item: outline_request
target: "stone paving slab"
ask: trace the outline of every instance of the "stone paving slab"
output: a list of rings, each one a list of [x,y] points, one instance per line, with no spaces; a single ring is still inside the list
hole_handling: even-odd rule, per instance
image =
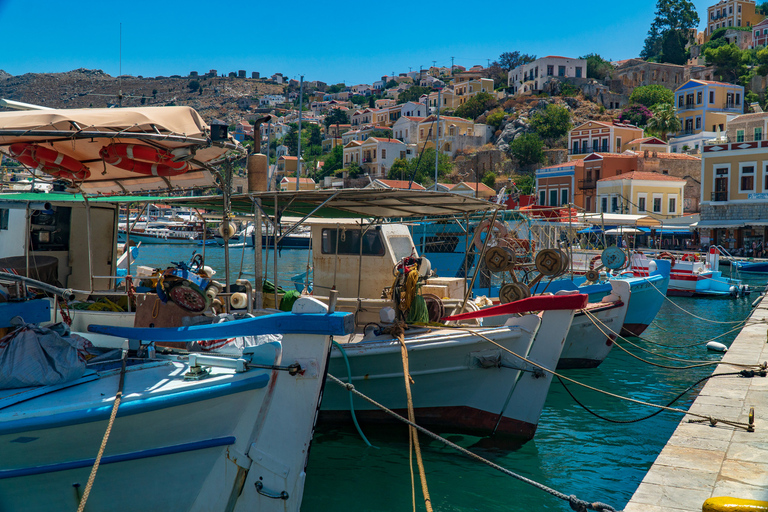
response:
[[[712,426],[708,421],[692,423],[688,421],[700,419],[689,414],[684,417],[625,508],[624,512],[700,512],[703,502],[710,497],[725,496],[768,501],[768,377],[744,378],[736,375],[708,380],[688,412],[747,423],[750,407],[755,409],[755,432],[750,433],[743,429],[720,422]],[[739,334],[713,373],[729,373],[741,369],[725,363],[758,365],[768,359],[768,301],[762,301],[754,310],[749,324]]]

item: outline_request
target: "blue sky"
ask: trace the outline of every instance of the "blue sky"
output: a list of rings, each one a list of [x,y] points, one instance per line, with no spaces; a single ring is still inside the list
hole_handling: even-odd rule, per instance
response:
[[[264,76],[279,72],[291,77],[345,84],[370,83],[387,74],[436,65],[449,66],[451,62],[468,67],[497,59],[502,52],[515,50],[540,56],[557,55],[575,57],[594,52],[614,61],[638,56],[655,12],[655,0],[620,1],[594,0],[589,4],[560,0],[524,2],[460,2],[449,0],[414,3],[404,1],[339,3],[300,0],[292,2],[189,1],[99,0],[54,1],[0,0],[0,22],[2,29],[0,68],[14,75],[35,72],[58,72],[81,68],[100,69],[115,77],[120,69],[119,33],[122,22],[122,73],[136,76],[185,75],[194,70],[202,73],[215,68],[219,74],[242,69],[259,72]],[[701,19],[706,17],[706,7],[717,2],[694,0]]]

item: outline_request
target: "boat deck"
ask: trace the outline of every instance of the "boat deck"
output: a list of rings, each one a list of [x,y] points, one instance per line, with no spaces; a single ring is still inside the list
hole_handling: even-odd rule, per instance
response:
[[[746,423],[752,406],[755,412],[755,433],[720,423],[715,426],[704,423],[688,423],[696,417],[688,415],[684,417],[625,508],[623,512],[701,511],[703,502],[712,497],[729,497],[768,501],[768,377],[746,378],[735,376],[710,379],[690,408],[690,412]],[[723,363],[756,364],[768,360],[768,346],[766,342],[766,321],[768,317],[768,301],[762,300],[753,313],[750,322],[740,333],[722,359]],[[738,371],[736,367],[720,364],[714,373],[724,373]]]

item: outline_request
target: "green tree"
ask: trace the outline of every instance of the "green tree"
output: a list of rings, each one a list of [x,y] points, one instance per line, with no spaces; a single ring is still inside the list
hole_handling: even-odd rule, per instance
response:
[[[567,134],[572,127],[571,114],[569,110],[563,106],[549,103],[543,111],[538,112],[531,117],[530,122],[531,129],[542,139],[555,140]]]
[[[283,144],[288,147],[289,153],[291,155],[296,155],[298,148],[298,127],[296,123],[289,123],[289,131],[283,139]]]
[[[368,103],[368,98],[362,95],[355,95],[350,97],[350,101],[354,104],[359,105],[364,105]]]
[[[768,16],[768,2],[764,2],[757,5],[756,6],[755,10],[756,14],[759,14],[764,16]]]
[[[613,70],[613,65],[608,61],[604,59],[598,54],[594,53],[591,53],[578,58],[587,60],[587,77],[599,80],[603,80],[606,78],[610,77]]]
[[[644,105],[649,108],[660,103],[667,103],[674,104],[674,93],[662,86],[653,84],[655,85],[640,86],[634,89],[629,98],[630,103],[636,103]]]
[[[343,170],[346,170],[349,178],[355,179],[361,176],[365,173],[364,169],[356,162],[352,162]]]
[[[505,52],[500,55],[498,62],[501,68],[508,72],[522,65],[532,62],[536,59],[536,55],[522,54],[518,51],[514,51],[510,52]]]
[[[323,168],[321,170],[318,175],[321,179],[332,174],[337,170],[343,168],[343,146],[339,144],[334,147],[325,159]]]
[[[519,193],[527,195],[534,193],[535,180],[532,175],[525,174],[523,175],[518,175],[513,177],[512,185],[516,188]]]
[[[200,88],[200,84],[198,80],[192,80],[188,82],[187,87],[191,90],[189,91],[194,92],[196,91]]]
[[[496,175],[493,171],[488,171],[483,177],[481,180],[482,183],[495,190],[496,180]]]
[[[397,87],[398,86],[398,82],[392,79],[393,80],[389,80],[384,86],[384,89],[388,89],[390,88]]]
[[[499,130],[504,118],[506,113],[503,109],[499,109],[489,114],[486,118],[486,124],[493,127],[495,130]]]
[[[668,133],[674,133],[680,131],[682,126],[680,121],[676,114],[675,107],[671,104],[663,103],[656,105],[653,109],[653,116],[648,121],[646,126],[649,131],[658,135],[662,140],[666,141]]]
[[[340,83],[329,86],[327,92],[330,94],[335,94],[342,91],[346,88],[345,84],[341,83]]]
[[[659,58],[660,62],[682,65],[686,63],[688,56],[688,52],[686,48],[689,38],[684,32],[677,30],[670,30],[662,37],[661,48],[661,54]]]
[[[515,157],[521,166],[525,167],[542,162],[544,158],[543,147],[543,143],[537,134],[530,133],[520,135],[513,140],[509,148],[510,153]]]
[[[657,60],[661,62],[669,62],[664,60],[664,41],[669,32],[679,32],[682,38],[674,37],[667,38],[669,45],[676,44],[682,41],[688,42],[691,29],[697,29],[700,20],[692,0],[657,0],[655,16],[648,33],[640,57],[647,60]],[[676,55],[679,50],[673,51],[669,47],[667,51],[668,55]],[[685,43],[682,47],[684,53]]]
[[[481,92],[471,97],[466,103],[465,103],[456,109],[455,114],[458,117],[474,120],[485,112],[494,108],[498,105],[498,100],[490,94],[485,92]]]
[[[349,117],[347,112],[339,108],[334,108],[327,114],[324,120],[324,123],[327,129],[332,125],[334,125],[347,124],[349,123]]]
[[[434,148],[428,148],[422,152],[422,154],[406,161],[407,168],[403,168],[403,163],[398,163],[399,158],[394,162],[387,175],[389,179],[401,179],[410,180],[412,175],[414,181],[426,186],[430,185],[434,182],[435,166],[435,152]],[[453,166],[450,157],[441,153],[438,158],[438,179],[448,174],[453,170]]]
[[[390,129],[376,129],[374,130],[373,130],[369,133],[369,137],[386,138],[392,138],[392,130]]]
[[[431,93],[433,89],[426,87],[416,86],[412,86],[398,95],[397,103],[400,104],[405,103],[409,101],[417,102],[422,95]]]
[[[717,75],[721,81],[732,83],[738,83],[741,77],[747,74],[747,69],[746,62],[749,57],[742,52],[736,44],[732,43],[716,48],[710,48],[704,51],[704,55],[707,66],[713,66]]]
[[[310,146],[321,146],[323,138],[321,130],[319,126],[315,124],[308,124],[307,128],[305,129],[307,133],[307,144]]]

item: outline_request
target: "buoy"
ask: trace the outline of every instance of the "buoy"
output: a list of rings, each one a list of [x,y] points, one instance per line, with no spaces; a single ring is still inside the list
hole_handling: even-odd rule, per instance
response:
[[[707,349],[712,351],[725,352],[727,351],[727,347],[723,344],[718,342],[712,341],[711,341],[706,344]]]
[[[768,501],[764,501],[726,497],[714,497],[706,500],[702,506],[702,512],[768,512]]]
[[[230,298],[230,304],[233,309],[245,309],[247,306],[247,294],[240,292],[238,292],[233,294]]]
[[[729,289],[729,291],[730,295],[734,298],[738,298],[739,294],[739,289],[737,286],[733,285],[731,285]]]

